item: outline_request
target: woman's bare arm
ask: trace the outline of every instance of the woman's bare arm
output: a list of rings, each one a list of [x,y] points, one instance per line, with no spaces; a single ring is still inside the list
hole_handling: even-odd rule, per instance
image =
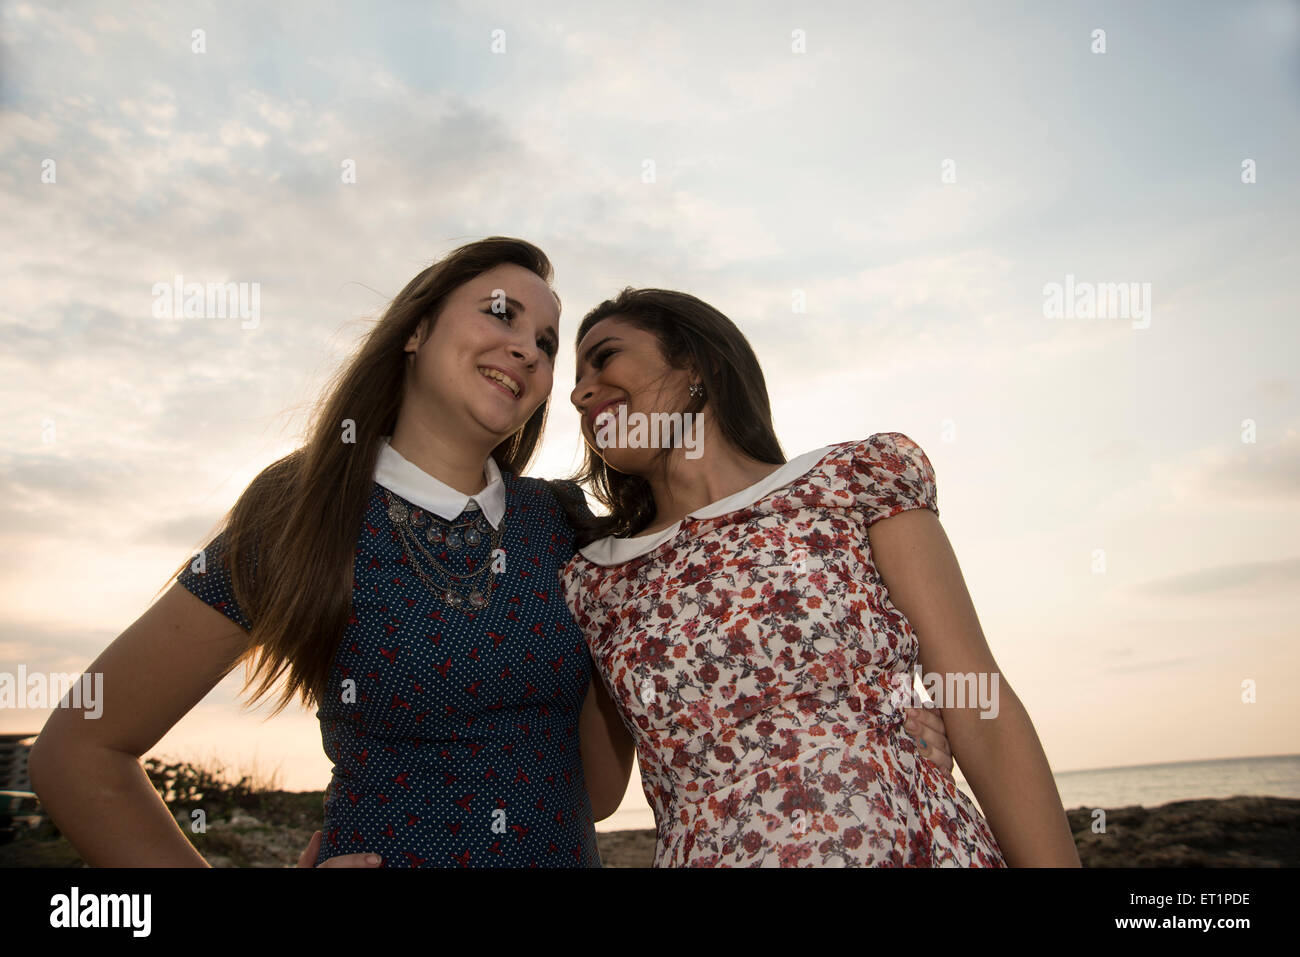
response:
[[[203,867],[208,865],[191,844],[149,781],[139,759],[231,670],[248,644],[249,633],[176,583],[99,656],[86,672],[102,674],[102,714],[93,720],[83,717],[84,708],[55,708],[29,755],[29,777],[47,813],[90,866],[143,867]]]
[[[916,632],[923,671],[943,675],[998,675],[996,686],[988,676],[987,690],[996,690],[997,717],[981,718],[981,709],[968,702],[963,708],[950,701],[940,701],[953,755],[975,793],[1007,862],[1014,866],[1081,866],[1067,819],[1045,754],[1025,709],[1000,672],[988,646],[955,555],[936,514],[926,509],[913,509],[875,523],[868,529],[872,554],[894,605],[906,616]]]
[[[620,719],[616,709],[593,665],[593,675],[581,713],[579,729],[581,757],[588,791],[596,821],[613,815],[621,803],[627,787],[635,757],[634,743]]]

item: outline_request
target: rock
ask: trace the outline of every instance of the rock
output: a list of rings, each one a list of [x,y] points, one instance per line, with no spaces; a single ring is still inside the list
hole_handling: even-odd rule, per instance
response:
[[[1098,835],[1091,830],[1091,808],[1076,808],[1067,812],[1082,863],[1087,867],[1300,867],[1300,800],[1274,797],[1239,796],[1226,799],[1207,799],[1172,802],[1152,808],[1129,807],[1106,811],[1106,831]]]

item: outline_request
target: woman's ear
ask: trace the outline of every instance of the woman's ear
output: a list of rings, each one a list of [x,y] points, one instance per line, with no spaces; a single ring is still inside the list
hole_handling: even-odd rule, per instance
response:
[[[410,353],[417,352],[424,337],[423,333],[428,320],[422,320],[413,332],[406,344],[404,351]]]

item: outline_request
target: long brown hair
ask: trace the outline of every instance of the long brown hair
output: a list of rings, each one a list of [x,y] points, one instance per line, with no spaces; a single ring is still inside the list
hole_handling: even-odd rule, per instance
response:
[[[373,488],[373,473],[382,437],[392,435],[404,393],[406,366],[405,344],[419,329],[425,342],[449,296],[464,283],[501,264],[515,264],[531,270],[550,285],[554,271],[541,249],[523,240],[495,236],[461,246],[414,277],[394,299],[365,338],[357,354],[336,375],[314,412],[305,445],[267,467],[250,484],[221,523],[236,601],[253,626],[241,659],[249,666],[244,691],[261,675],[250,705],[263,697],[287,671],[288,679],[272,716],[301,694],[305,706],[323,701],[333,657],[351,614],[352,574],[357,537]],[[521,474],[530,462],[544,429],[549,399],[513,434],[490,453],[502,470]],[[349,420],[356,442],[342,441]]]
[[[783,465],[786,460],[774,430],[765,380],[756,355],[740,328],[719,310],[687,293],[660,289],[626,287],[616,298],[606,300],[585,315],[578,330],[575,347],[597,322],[614,316],[656,336],[665,361],[675,368],[692,370],[704,387],[702,397],[691,399],[683,412],[698,413],[707,404],[723,438],[736,449],[760,462]],[[644,529],[655,518],[655,506],[650,484],[645,478],[612,470],[590,446],[586,447],[582,469],[571,478],[584,486],[610,513],[606,516],[585,519],[570,512],[580,546],[605,535],[630,536]],[[664,449],[658,458],[664,468],[672,449]]]

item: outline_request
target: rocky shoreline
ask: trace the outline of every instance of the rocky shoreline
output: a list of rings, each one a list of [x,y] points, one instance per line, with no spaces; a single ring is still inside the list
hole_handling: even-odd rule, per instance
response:
[[[1078,808],[1066,811],[1084,867],[1300,867],[1300,799],[1241,796],[1231,798],[1178,801],[1154,807],[1135,806],[1105,810],[1105,833],[1093,833],[1094,809]],[[213,867],[293,867],[320,821],[322,792],[269,792],[259,795],[256,809],[233,808],[227,815],[210,818],[205,833],[189,835],[196,846]],[[85,867],[72,847],[48,826],[0,847],[0,867]],[[606,867],[649,867],[653,861],[654,833],[651,829],[598,833],[602,861]],[[188,832],[189,812],[176,808],[177,819]]]

